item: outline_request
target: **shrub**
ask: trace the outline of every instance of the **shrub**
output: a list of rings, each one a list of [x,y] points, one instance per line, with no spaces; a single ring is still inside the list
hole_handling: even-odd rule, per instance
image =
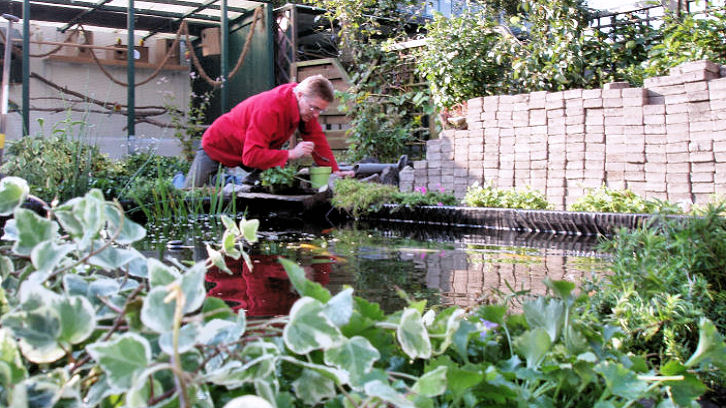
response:
[[[72,120],[68,118],[54,125],[49,136],[27,136],[9,143],[5,153],[4,162],[0,171],[5,175],[22,177],[26,179],[35,195],[47,201],[55,199],[62,201],[83,194],[92,188],[109,188],[109,180],[118,172],[123,172],[123,169],[106,155],[101,153],[98,147],[84,140],[85,122]]]
[[[467,192],[463,200],[464,204],[471,207],[505,208],[520,209],[544,210],[553,208],[553,205],[547,201],[546,197],[542,193],[530,189],[529,187],[523,191],[518,191],[514,189],[497,189],[490,185],[481,186],[477,183],[467,188]]]

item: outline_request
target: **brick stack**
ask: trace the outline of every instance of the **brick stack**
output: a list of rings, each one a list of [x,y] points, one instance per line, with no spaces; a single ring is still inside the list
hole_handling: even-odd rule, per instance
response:
[[[726,191],[726,80],[726,68],[707,61],[685,63],[671,70],[669,76],[646,79],[643,88],[630,88],[627,83],[611,83],[600,89],[557,92],[537,92],[519,95],[490,96],[468,100],[468,130],[450,130],[443,132],[441,139],[429,141],[427,159],[415,163],[414,184],[432,188],[453,186],[456,197],[463,197],[467,187],[476,182],[490,183],[499,188],[518,188],[531,187],[544,193],[558,209],[565,209],[590,189],[604,184],[613,189],[629,189],[640,195],[677,202],[706,203],[714,194]]]

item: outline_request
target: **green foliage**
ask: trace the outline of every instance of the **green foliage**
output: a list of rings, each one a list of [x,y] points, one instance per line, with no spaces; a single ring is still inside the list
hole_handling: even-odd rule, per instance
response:
[[[49,136],[28,136],[9,143],[5,151],[4,162],[0,170],[5,175],[21,177],[27,180],[33,194],[48,201],[55,199],[64,200],[80,195],[95,187],[103,187],[104,180],[120,169],[118,165],[99,151],[98,147],[85,141],[85,121],[74,121],[69,117],[54,125]]]
[[[486,10],[480,13],[464,12],[459,16],[448,18],[438,16],[426,26],[429,44],[422,48],[417,62],[419,71],[427,78],[438,106],[447,108],[471,98],[496,94],[509,94],[538,91],[551,91],[599,85],[605,76],[604,71],[612,70],[612,66],[600,50],[608,47],[596,38],[587,34],[588,13],[581,0],[550,0],[533,3],[521,2],[522,9],[516,15],[495,13]],[[501,16],[509,17],[509,27],[500,23]]]
[[[262,171],[260,175],[260,181],[262,186],[267,188],[272,191],[276,189],[293,187],[296,181],[297,167],[289,165],[284,167],[275,167]]]
[[[382,205],[390,202],[392,197],[399,192],[395,186],[376,183],[366,183],[350,178],[348,179],[339,179],[335,181],[334,195],[331,200],[332,206],[346,211],[357,217],[370,211],[376,211],[380,209]]]
[[[427,311],[425,302],[410,302],[403,310],[387,315],[346,288],[335,295],[306,278],[303,269],[291,262],[283,264],[301,297],[287,316],[249,322],[242,310],[236,316],[224,303],[205,297],[204,276],[208,265],[223,265],[223,256],[244,257],[246,244],[255,240],[258,223],[253,220],[236,221],[222,217],[227,229],[219,245],[208,245],[209,259],[188,267],[147,258],[129,246],[144,237],[145,229],[124,218],[120,208],[104,199],[98,189],[55,207],[44,218],[21,208],[23,185],[17,178],[0,185],[17,193],[0,192],[1,197],[17,196],[3,237],[11,244],[2,247],[2,289],[8,302],[0,330],[0,402],[4,406],[85,406],[89,407],[220,406],[240,396],[254,394],[273,406],[373,406],[422,407],[445,406],[563,406],[627,407],[646,399],[661,406],[692,406],[705,387],[692,373],[726,367],[726,346],[723,337],[707,319],[700,319],[697,350],[685,361],[654,365],[618,347],[623,338],[611,327],[588,318],[586,297],[575,295],[572,282],[545,281],[554,296],[523,303],[523,313],[508,312],[504,305],[485,306],[471,312],[455,307]]]
[[[547,201],[545,196],[540,192],[528,188],[523,191],[518,191],[514,189],[497,189],[490,185],[481,186],[477,183],[467,188],[467,192],[463,200],[464,204],[471,207],[505,208],[522,209],[533,209],[543,210],[550,209],[554,206]]]
[[[187,110],[185,111],[181,109],[175,104],[174,93],[164,93],[164,107],[169,115],[174,132],[174,136],[179,142],[182,148],[182,156],[189,162],[193,161],[196,152],[194,143],[200,141],[203,133],[207,110],[211,102],[211,96],[213,91],[208,91],[201,95],[192,94],[189,100]]]
[[[377,183],[363,182],[353,179],[338,179],[335,183],[334,195],[331,201],[333,207],[344,210],[357,217],[369,212],[374,212],[380,210],[384,204],[394,204],[410,206],[451,205],[456,205],[457,201],[453,194],[442,191],[428,191],[422,187],[413,192],[401,192],[394,186]]]
[[[428,89],[423,86],[399,54],[387,50],[390,43],[408,40],[409,20],[412,16],[400,11],[404,6],[421,7],[416,1],[328,0],[312,4],[327,8],[331,25],[339,25],[336,33],[339,37],[340,58],[351,78],[352,86],[339,94],[340,109],[351,118],[351,128],[347,134],[350,143],[351,160],[358,160],[368,157],[375,157],[381,162],[394,161],[406,152],[409,145],[423,142],[427,137],[426,116],[433,113],[433,106]]]
[[[666,15],[662,31],[662,40],[652,46],[649,51],[649,58],[644,64],[644,75],[647,77],[667,75],[669,69],[686,62],[702,60],[707,60],[721,64],[726,63],[726,14],[721,10],[716,9],[705,15],[695,15],[684,13],[679,17],[671,13]]]
[[[655,213],[668,214],[679,214],[683,212],[679,206],[670,202],[652,198],[647,199],[639,196],[630,190],[614,190],[604,185],[597,189],[588,189],[585,195],[581,197],[570,206],[570,211],[601,212],[651,214]]]
[[[500,91],[495,85],[501,82],[505,72],[502,68],[510,63],[510,59],[497,60],[491,56],[492,49],[497,45],[501,35],[497,30],[497,24],[482,13],[465,12],[459,16],[448,18],[438,14],[427,26],[427,46],[422,48],[417,63],[418,69],[428,81],[437,106],[449,108],[461,102],[474,97],[494,94]]]
[[[606,287],[595,292],[594,303],[606,320],[618,325],[626,334],[624,345],[635,352],[650,353],[653,358],[663,361],[674,358],[683,363],[697,348],[699,322],[704,318],[710,318],[721,332],[726,331],[726,297],[724,293],[726,286],[723,271],[726,266],[726,220],[718,214],[725,208],[721,207],[711,207],[702,217],[672,218],[658,217],[648,226],[632,231],[622,231],[605,246],[613,255],[612,274]],[[722,373],[718,373],[719,382],[723,384],[726,380]],[[708,375],[714,373],[703,372],[699,375]]]

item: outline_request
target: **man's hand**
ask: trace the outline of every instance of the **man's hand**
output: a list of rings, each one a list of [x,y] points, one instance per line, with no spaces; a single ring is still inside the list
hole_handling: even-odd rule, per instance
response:
[[[353,170],[349,170],[347,171],[337,171],[333,173],[335,175],[341,178],[352,177],[356,174],[355,173]]]
[[[313,142],[306,141],[302,141],[295,145],[293,149],[288,150],[288,158],[292,160],[297,159],[304,156],[309,156],[313,152],[314,146]]]

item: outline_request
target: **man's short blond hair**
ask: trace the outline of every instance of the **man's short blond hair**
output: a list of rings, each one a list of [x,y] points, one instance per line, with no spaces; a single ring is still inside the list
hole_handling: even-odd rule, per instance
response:
[[[301,95],[309,97],[318,97],[330,103],[334,102],[334,88],[331,82],[322,75],[318,74],[306,78],[297,85],[296,90],[298,90]]]

